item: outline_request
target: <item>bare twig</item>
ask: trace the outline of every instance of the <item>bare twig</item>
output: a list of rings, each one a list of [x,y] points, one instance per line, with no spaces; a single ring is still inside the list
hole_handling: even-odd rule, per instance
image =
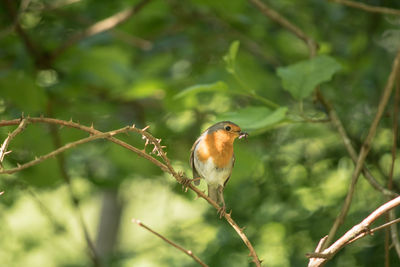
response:
[[[328,1],[339,3],[337,4],[342,4],[347,6],[363,10],[368,12],[385,14],[394,15],[400,15],[400,10],[384,7],[380,7],[368,5],[360,2],[351,1],[347,0],[330,0]]]
[[[328,239],[325,245],[328,246],[333,239],[339,227],[343,222],[347,214],[351,204],[355,189],[355,187],[364,164],[364,162],[369,152],[371,143],[374,137],[380,120],[382,116],[387,104],[391,94],[396,77],[400,64],[400,49],[393,63],[392,70],[390,74],[386,85],[383,92],[381,99],[379,103],[377,112],[371,125],[367,135],[361,148],[355,168],[353,172],[352,177],[351,183],[343,205],[341,210],[332,227],[328,235]]]
[[[322,251],[319,255],[313,255],[309,262],[309,267],[313,267],[322,266],[332,257],[337,253],[345,246],[347,245],[360,235],[364,236],[371,233],[369,228],[372,223],[388,211],[399,205],[400,205],[400,196],[380,206],[360,223],[354,226],[335,242],[330,246]],[[388,223],[385,227],[389,226]],[[392,224],[396,222],[391,222]]]
[[[51,57],[52,59],[56,58],[70,47],[82,40],[94,35],[104,32],[111,29],[124,22],[134,15],[139,11],[147,4],[152,0],[143,0],[134,6],[128,9],[119,12],[111,16],[92,25],[83,31],[72,36],[67,40],[58,48],[53,51]]]
[[[12,133],[8,134],[7,138],[5,139],[0,148],[0,167],[2,167],[1,165],[3,161],[6,154],[10,153],[10,151],[7,151],[9,144],[14,137],[24,130],[27,122],[26,120],[22,118],[21,121],[18,126]]]
[[[150,143],[156,147],[155,153],[157,153],[163,160],[165,164],[148,154],[143,150],[130,145],[112,136],[107,136],[101,137],[107,139],[127,149],[148,160],[157,166],[162,170],[170,174],[180,183],[185,185],[197,194],[197,196],[202,198],[212,205],[215,209],[219,210],[220,208],[217,203],[212,200],[199,189],[190,183],[187,183],[188,179],[183,173],[177,173],[170,163],[160,143],[162,141],[154,137],[144,130],[135,127],[131,127],[130,130],[144,136]],[[41,123],[54,124],[77,129],[96,135],[105,134],[91,127],[87,127],[71,121],[67,121],[50,118],[37,117],[35,118],[26,118],[29,123]],[[250,254],[257,267],[262,266],[254,248],[244,232],[232,218],[230,213],[224,213],[223,216],[237,233],[250,251]],[[0,121],[0,127],[4,126],[17,125],[20,120],[11,120],[7,121]]]
[[[159,233],[153,230],[144,224],[139,220],[135,219],[132,219],[132,222],[135,223],[145,229],[151,233],[155,235],[167,243],[181,251],[186,254],[202,266],[204,267],[208,267],[208,265],[206,264],[199,258],[195,255],[193,253],[191,250],[188,250],[184,248],[165,237]]]

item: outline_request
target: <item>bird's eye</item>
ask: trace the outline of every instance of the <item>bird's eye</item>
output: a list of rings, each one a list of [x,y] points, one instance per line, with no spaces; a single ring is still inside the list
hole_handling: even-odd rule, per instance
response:
[[[231,129],[231,127],[229,125],[225,127],[225,129],[226,131],[230,131]]]

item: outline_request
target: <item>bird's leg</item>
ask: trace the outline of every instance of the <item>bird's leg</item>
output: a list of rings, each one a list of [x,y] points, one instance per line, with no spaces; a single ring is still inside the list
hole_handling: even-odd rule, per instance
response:
[[[223,195],[223,191],[224,187],[220,185],[219,185],[217,190],[218,194],[218,199],[222,204],[222,206],[218,209],[217,214],[219,214],[220,219],[225,215],[226,211],[226,207]]]

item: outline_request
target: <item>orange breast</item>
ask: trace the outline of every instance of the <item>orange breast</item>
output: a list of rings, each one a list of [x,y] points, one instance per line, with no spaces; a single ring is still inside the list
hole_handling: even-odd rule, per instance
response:
[[[197,150],[197,155],[199,159],[204,162],[211,156],[215,165],[219,168],[223,168],[227,166],[230,162],[233,155],[233,146],[234,136],[220,130],[207,135],[203,141],[199,143],[199,146]]]

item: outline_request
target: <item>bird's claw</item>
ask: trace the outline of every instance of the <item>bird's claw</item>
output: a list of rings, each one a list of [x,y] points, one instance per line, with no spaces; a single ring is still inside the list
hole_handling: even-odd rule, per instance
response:
[[[226,206],[224,205],[218,209],[217,214],[219,214],[220,220],[226,213]]]

